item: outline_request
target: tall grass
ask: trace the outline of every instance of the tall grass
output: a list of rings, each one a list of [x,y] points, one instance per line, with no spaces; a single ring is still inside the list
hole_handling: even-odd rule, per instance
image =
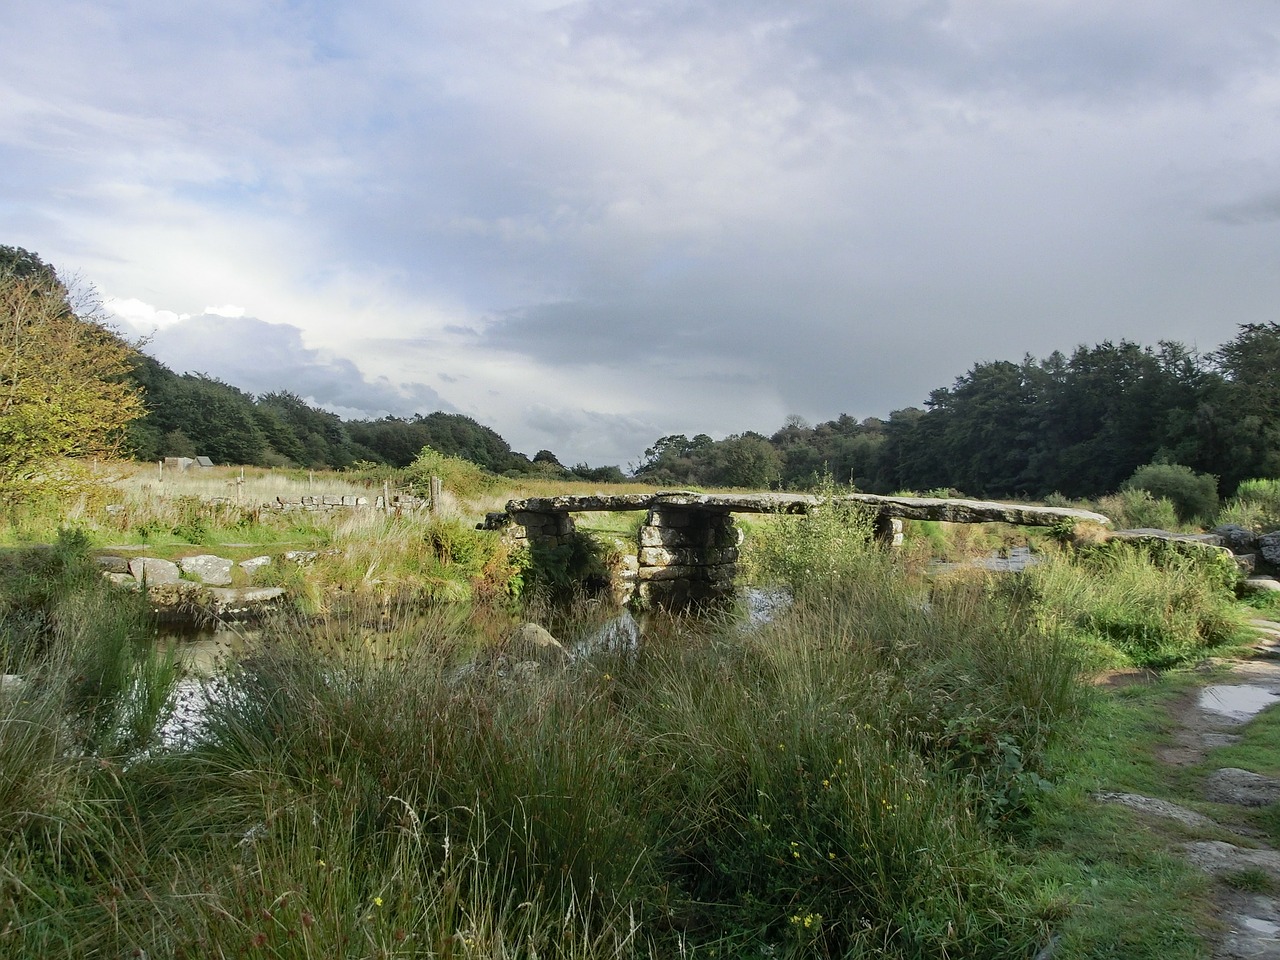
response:
[[[1163,667],[1190,659],[1236,638],[1243,618],[1233,596],[1238,571],[1230,556],[1193,547],[1183,550],[1178,544],[1109,542],[1082,548],[1077,554],[1055,554],[1010,582],[1009,591],[1034,610],[1048,631],[1065,630],[1092,649],[1100,664]]]
[[[1234,496],[1224,504],[1219,516],[1219,522],[1237,524],[1256,533],[1264,532],[1280,528],[1280,479],[1256,478],[1242,481],[1238,486]]]
[[[1008,861],[1006,832],[1040,788],[1039,759],[1053,732],[1081,707],[1072,650],[983,583],[960,582],[930,589],[886,554],[860,548],[762,632],[654,616],[636,646],[591,647],[560,670],[525,668],[473,652],[492,641],[453,612],[386,621],[379,606],[319,624],[282,620],[237,668],[209,682],[206,716],[183,742],[135,750],[144,740],[112,739],[114,753],[84,754],[82,733],[49,717],[36,736],[20,722],[0,725],[5,783],[22,763],[30,771],[14,793],[0,892],[0,949],[18,955],[583,957],[671,956],[1018,957],[1031,955],[1046,935],[1034,893]],[[567,642],[593,628],[563,622]]]

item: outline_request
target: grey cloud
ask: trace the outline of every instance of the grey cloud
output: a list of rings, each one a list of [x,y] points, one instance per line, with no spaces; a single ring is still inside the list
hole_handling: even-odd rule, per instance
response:
[[[336,295],[328,343],[350,335],[342,358],[305,349],[299,328],[204,317],[159,332],[152,348],[171,367],[205,371],[255,392],[287,388],[338,409],[410,413],[446,406],[433,389],[365,376],[376,361],[453,388],[484,422],[485,351],[502,354],[492,425],[521,446],[547,446],[563,457],[624,462],[663,432],[768,430],[752,417],[794,412],[815,420],[918,403],[980,359],[1014,358],[1110,336],[1148,341],[1190,330],[1209,348],[1229,336],[1232,323],[1267,318],[1279,293],[1273,233],[1220,228],[1280,220],[1272,158],[1280,131],[1273,110],[1280,14],[1270,0],[965,4],[936,0],[704,0],[584,0],[553,9],[500,0],[475,6],[376,0],[358,8],[324,3],[215,5],[198,13],[117,3],[74,8],[65,0],[21,0],[23,29],[0,36],[0,209],[22,235],[10,238],[63,265],[131,266],[128,285],[92,276],[115,294],[179,312],[207,303],[280,303],[206,288],[243,270],[246,238],[272,238],[256,270],[311,298],[338,272],[368,280],[370,302],[394,305],[378,331],[359,330],[359,310]],[[137,261],[186,237],[218,268],[146,289]],[[526,375],[569,408],[528,411],[521,393]],[[622,393],[626,401],[602,395],[613,373]],[[476,361],[441,371],[464,348]],[[589,373],[600,396],[576,398]]]
[[[580,409],[558,408],[536,405],[524,416],[522,425],[530,437],[541,439],[538,449],[551,449],[567,467],[583,461],[596,465],[609,463],[619,465],[625,470],[638,453],[658,438],[660,429],[654,421],[645,418],[627,415],[615,415]]]
[[[1280,220],[1280,191],[1235,203],[1216,207],[1206,212],[1207,219],[1213,222],[1230,225],[1249,225],[1273,223]]]
[[[155,331],[143,349],[176,372],[198,372],[213,376],[253,394],[287,390],[346,416],[406,415],[453,409],[429,386],[422,384],[393,384],[384,377],[369,381],[351,360],[327,355],[304,345],[301,330],[291,325],[267,323],[252,317],[231,318],[201,314]]]

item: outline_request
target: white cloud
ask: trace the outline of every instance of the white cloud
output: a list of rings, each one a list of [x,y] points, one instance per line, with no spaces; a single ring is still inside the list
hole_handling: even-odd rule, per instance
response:
[[[203,315],[209,315],[230,318],[239,318],[244,316],[246,312],[244,308],[236,305],[227,304],[222,306],[206,306],[203,311]]]
[[[168,310],[163,310],[135,298],[109,298],[104,300],[103,305],[107,311],[132,328],[136,333],[145,335],[159,328],[167,326],[189,319],[190,314],[178,314]]]

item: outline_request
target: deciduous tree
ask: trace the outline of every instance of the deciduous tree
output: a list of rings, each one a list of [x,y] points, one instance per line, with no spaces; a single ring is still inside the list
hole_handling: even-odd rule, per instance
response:
[[[99,321],[92,310],[76,310],[56,273],[32,254],[18,248],[0,246],[0,500],[12,504],[73,487],[85,476],[70,460],[116,453],[126,425],[142,411],[139,390],[128,379],[132,348]]]

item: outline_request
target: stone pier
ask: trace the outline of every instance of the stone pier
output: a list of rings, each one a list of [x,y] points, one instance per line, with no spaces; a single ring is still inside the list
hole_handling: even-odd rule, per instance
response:
[[[734,578],[737,570],[739,535],[731,513],[658,503],[652,506],[639,533],[637,596],[644,603],[668,607],[681,607],[693,603],[732,595]]]

